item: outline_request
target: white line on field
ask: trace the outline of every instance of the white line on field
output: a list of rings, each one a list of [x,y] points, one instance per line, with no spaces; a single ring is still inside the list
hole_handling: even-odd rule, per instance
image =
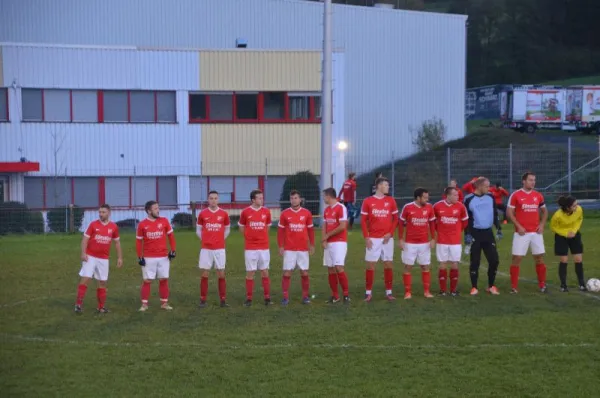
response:
[[[593,343],[537,343],[524,343],[473,344],[467,345],[436,345],[432,344],[420,345],[403,344],[389,345],[336,344],[269,344],[262,345],[246,344],[222,346],[218,346],[219,349],[256,349],[271,350],[305,348],[316,349],[376,349],[387,350],[410,349],[415,350],[432,349],[437,350],[441,349],[445,350],[478,349],[517,349],[528,348],[535,349],[558,348],[574,348],[595,347],[599,344]],[[153,342],[130,342],[84,341],[56,339],[33,336],[2,334],[3,337],[29,342],[71,345],[109,346],[114,347],[181,347],[214,348],[214,344],[207,344],[191,342],[185,343]]]

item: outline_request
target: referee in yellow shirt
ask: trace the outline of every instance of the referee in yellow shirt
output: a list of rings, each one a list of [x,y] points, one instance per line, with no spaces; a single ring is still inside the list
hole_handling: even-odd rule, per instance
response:
[[[575,263],[575,270],[577,275],[580,291],[586,291],[582,262],[583,246],[580,230],[583,220],[583,211],[573,196],[561,196],[558,200],[559,209],[553,215],[550,223],[551,229],[555,234],[555,255],[559,256],[560,261],[559,266],[559,275],[561,282],[560,292],[568,292],[567,282],[566,281],[567,277],[568,255],[570,251]]]

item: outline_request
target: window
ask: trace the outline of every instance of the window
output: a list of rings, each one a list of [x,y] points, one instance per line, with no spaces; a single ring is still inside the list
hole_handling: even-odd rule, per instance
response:
[[[130,122],[155,122],[155,94],[152,92],[139,91],[130,93]]]
[[[88,208],[95,208],[99,206],[99,178],[95,177],[73,177],[72,182],[73,186],[72,190],[73,194],[73,203],[79,207]]]
[[[156,122],[165,122],[174,123],[177,121],[176,114],[176,92],[156,92],[156,101],[157,113]]]
[[[177,191],[177,177],[157,177],[156,189],[157,191],[157,201],[163,206],[175,206],[178,204]]]
[[[250,202],[250,194],[252,190],[258,189],[258,177],[235,177],[235,202]]]
[[[128,103],[128,95],[127,91],[103,91],[103,122],[128,122],[129,118]]]
[[[31,209],[41,209],[45,207],[44,202],[44,179],[39,177],[24,177],[24,200],[26,205]]]
[[[189,105],[190,123],[217,123],[221,122],[246,123],[275,123],[284,122],[299,123],[303,122],[310,123],[320,123],[321,104],[320,97],[317,93],[307,93],[266,92],[258,93],[238,92],[236,93],[190,93],[189,98]]]
[[[105,200],[110,206],[115,207],[130,207],[130,196],[131,192],[130,179],[129,177],[109,177],[105,179]]]
[[[43,99],[42,90],[38,89],[22,89],[21,93],[22,99],[22,119],[25,121],[43,121]]]
[[[268,176],[265,180],[265,205],[270,206],[274,205],[279,204],[280,198],[286,178],[282,176]]]
[[[0,88],[0,122],[9,120],[9,115],[8,94],[8,89],[6,88]]]
[[[207,200],[207,190],[208,186],[206,177],[202,177],[196,176],[195,177],[189,176],[190,192],[190,200],[196,202],[203,202]]]
[[[58,208],[67,206],[72,203],[71,190],[71,185],[72,183],[70,178],[62,176],[52,177],[45,178],[45,208]]]
[[[44,90],[43,94],[44,102],[44,121],[55,122],[67,122],[71,121],[70,98],[70,90]]]
[[[231,203],[232,199],[232,195],[234,191],[233,177],[210,177],[209,182],[209,191],[216,190],[219,194],[221,204],[222,203]]]
[[[132,202],[134,206],[144,206],[146,202],[152,200],[157,201],[157,192],[156,177],[136,177],[132,179],[133,189],[133,195]]]
[[[98,122],[98,95],[97,91],[91,90],[73,90],[71,95],[72,101],[72,122]]]

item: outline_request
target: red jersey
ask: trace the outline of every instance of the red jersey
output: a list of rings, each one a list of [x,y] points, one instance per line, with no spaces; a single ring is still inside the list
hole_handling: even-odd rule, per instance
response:
[[[423,206],[419,206],[414,201],[405,205],[400,216],[400,221],[401,227],[399,227],[400,239],[403,239],[403,223],[406,223],[406,235],[405,242],[408,243],[418,244],[427,243],[430,241],[429,235],[431,226],[430,222],[435,221],[435,215],[432,207],[429,203]]]
[[[339,203],[332,205],[325,208],[323,217],[324,221],[325,228],[325,232],[328,233],[333,230],[340,226],[341,222],[348,220],[346,207]],[[335,235],[328,238],[326,242],[347,242],[347,230],[343,228],[343,231]]]
[[[455,189],[457,190],[458,194],[458,201],[462,203],[464,200],[464,195],[461,189],[457,187]],[[444,193],[441,198],[445,200],[447,197]]]
[[[467,225],[468,217],[466,208],[462,203],[458,202],[454,204],[449,204],[445,199],[436,203],[433,207],[436,220],[437,242],[438,244],[455,245],[461,244],[462,240],[462,232]]]
[[[509,194],[507,190],[501,187],[497,188],[498,187],[491,187],[489,191],[491,191],[490,192],[494,198],[496,204],[498,205],[502,205],[503,203],[503,198],[509,196]]]
[[[168,257],[167,242],[167,235],[173,235],[173,230],[167,218],[159,217],[156,220],[151,220],[147,218],[141,221],[138,225],[136,236],[137,239],[142,241],[143,245],[143,249],[141,257],[156,258]],[[175,250],[172,245],[170,249]]]
[[[474,193],[475,189],[474,183],[477,181],[478,177],[475,177],[463,185],[462,189],[466,195]]]
[[[202,227],[201,234],[202,249],[214,250],[223,249],[225,248],[225,229],[230,226],[230,219],[227,212],[219,208],[214,211],[208,208],[206,208],[200,212],[197,221],[197,225]]]
[[[89,238],[86,249],[86,254],[93,257],[101,259],[108,259],[110,255],[110,249],[113,240],[118,242],[119,238],[119,234],[118,227],[115,223],[110,221],[105,224],[98,220],[96,220],[90,223],[84,234],[85,237]]]
[[[256,209],[250,206],[243,210],[240,216],[239,226],[245,227],[244,231],[245,245],[245,250],[269,250],[269,237],[268,233],[272,220],[270,210],[263,207]]]
[[[303,207],[295,211],[291,208],[286,209],[280,214],[279,227],[283,232],[282,241],[282,247],[287,251],[309,251],[309,230],[313,230],[313,220],[311,212]],[[312,243],[314,246],[314,231],[313,231]]]
[[[340,191],[340,193],[338,197],[340,199],[344,202],[354,203],[357,185],[355,181],[351,179],[350,179],[346,181],[345,182]]]
[[[363,201],[361,212],[363,223],[363,233],[364,237],[381,238],[388,233],[393,236],[397,221],[398,208],[394,199],[389,196],[384,196],[380,198],[375,196],[370,196]]]
[[[522,189],[516,191],[510,196],[508,206],[514,209],[516,221],[528,232],[537,232],[540,222],[539,209],[545,207],[544,199],[542,194],[534,190],[527,192]]]

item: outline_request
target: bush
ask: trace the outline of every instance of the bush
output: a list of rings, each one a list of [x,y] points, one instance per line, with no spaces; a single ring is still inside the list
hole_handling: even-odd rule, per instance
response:
[[[4,235],[10,233],[24,233],[30,230],[30,224],[33,214],[24,203],[10,201],[12,202],[8,202],[0,203],[0,235]],[[42,233],[43,231],[43,220],[42,222]]]
[[[42,212],[37,211],[33,212],[30,212],[30,217],[28,221],[28,225],[27,232],[31,233],[40,234],[45,232],[45,223],[44,218]]]
[[[137,225],[138,223],[139,225],[139,220],[135,219],[126,219],[116,222],[116,225],[122,230],[128,230],[126,229],[135,230]]]
[[[418,152],[425,152],[437,149],[445,143],[446,135],[446,127],[443,121],[437,118],[435,118],[424,121],[419,128],[415,132],[411,127],[411,132],[414,136],[412,142]]]
[[[193,216],[191,213],[186,213],[180,212],[175,214],[171,220],[171,223],[173,227],[192,227],[194,223]]]
[[[319,183],[316,175],[308,171],[302,171],[290,176],[285,180],[280,197],[280,208],[283,210],[289,207],[289,194],[291,190],[297,190],[301,193],[304,202],[303,206],[309,210],[310,210],[313,215],[318,215],[319,213],[320,198]]]
[[[233,228],[238,228],[239,226],[238,224],[240,219],[240,215],[231,215],[229,216],[230,220],[230,226]]]
[[[52,209],[48,211],[47,216],[48,226],[52,232],[74,232],[80,230],[83,220],[85,210],[77,206]],[[71,211],[73,212],[74,224],[74,231],[67,231],[70,226]]]

